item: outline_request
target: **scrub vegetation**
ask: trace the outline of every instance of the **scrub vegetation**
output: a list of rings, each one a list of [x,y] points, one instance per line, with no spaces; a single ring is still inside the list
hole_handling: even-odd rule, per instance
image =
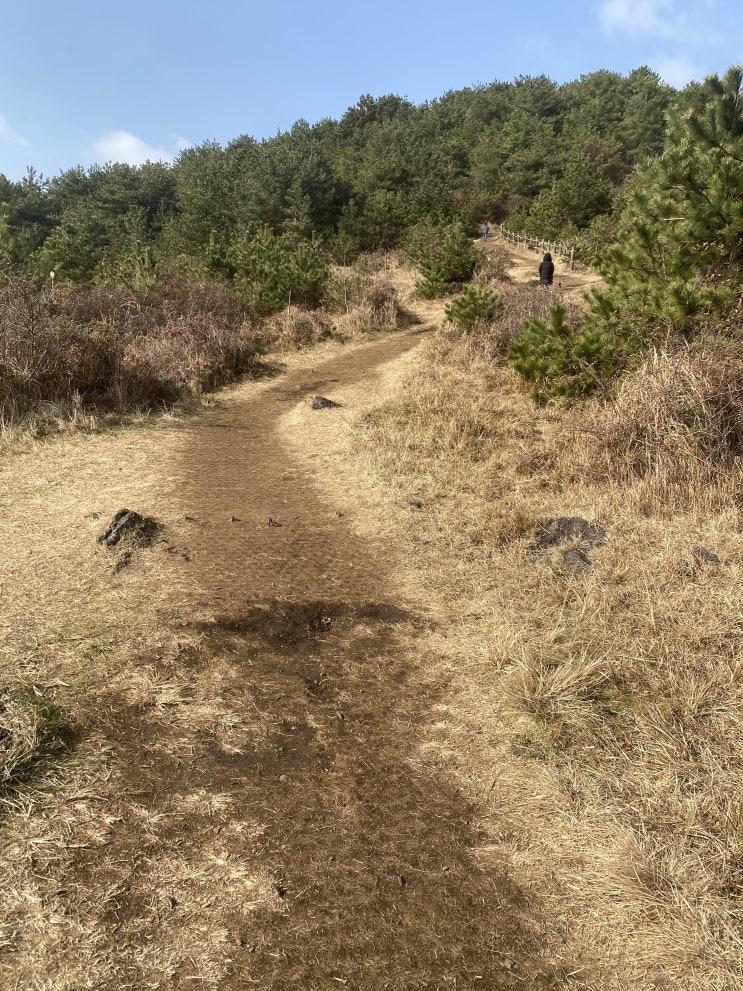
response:
[[[3,622],[0,626],[0,794],[7,875],[0,928],[0,973],[14,988],[368,985],[369,967],[402,987],[506,985],[603,991],[732,991],[743,972],[743,713],[740,570],[743,559],[743,68],[674,91],[643,67],[624,77],[601,71],[561,86],[541,76],[453,92],[419,108],[396,96],[362,97],[339,121],[303,122],[263,143],[247,137],[185,150],[173,165],[115,165],[0,183],[0,393]],[[95,537],[132,494],[167,520],[162,541],[117,573]],[[537,285],[538,255],[498,241],[498,225],[574,245],[575,267],[559,256],[552,286]],[[321,390],[338,399],[316,413],[303,400]],[[209,406],[216,415],[177,421],[169,414]],[[157,429],[133,433],[142,416]]]

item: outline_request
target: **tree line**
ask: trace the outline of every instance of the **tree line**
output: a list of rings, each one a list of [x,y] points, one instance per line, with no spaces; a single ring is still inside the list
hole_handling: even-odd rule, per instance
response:
[[[255,239],[279,239],[282,248],[320,241],[338,262],[351,261],[358,253],[400,246],[420,224],[440,226],[459,221],[469,231],[486,219],[544,235],[577,237],[599,217],[608,217],[628,175],[663,149],[666,112],[679,95],[645,67],[623,76],[602,70],[561,86],[543,75],[453,91],[418,107],[400,96],[363,96],[338,120],[323,120],[313,126],[300,120],[288,131],[261,142],[243,134],[224,147],[212,141],[184,150],[173,164],[147,163],[138,167],[112,163],[87,169],[78,166],[47,180],[30,169],[21,181],[13,183],[0,174],[0,268],[16,268],[44,279],[54,270],[57,279],[85,283],[109,276],[127,278],[167,257],[193,257],[227,279],[243,279]]]
[[[313,308],[323,301],[331,262],[350,264],[362,253],[403,247],[422,270],[419,292],[432,297],[469,278],[474,267],[473,237],[485,219],[524,233],[574,243],[579,257],[598,266],[606,281],[574,325],[558,307],[548,320],[531,321],[515,345],[510,359],[541,395],[588,392],[620,373],[637,353],[662,341],[690,339],[712,324],[721,335],[733,332],[740,310],[743,261],[743,66],[675,91],[644,66],[624,76],[601,70],[560,86],[543,75],[458,90],[418,107],[398,96],[362,96],[339,120],[299,121],[289,130],[263,142],[242,135],[224,147],[212,141],[183,151],[173,164],[147,163],[139,167],[117,164],[71,169],[47,180],[30,170],[19,183],[0,176],[0,273],[21,273],[31,284],[48,285],[51,271],[58,281],[89,285],[118,281],[135,290],[153,285],[164,265],[183,279],[208,277],[229,283],[255,315],[268,314],[292,302]],[[486,300],[471,298],[469,310],[487,312]]]

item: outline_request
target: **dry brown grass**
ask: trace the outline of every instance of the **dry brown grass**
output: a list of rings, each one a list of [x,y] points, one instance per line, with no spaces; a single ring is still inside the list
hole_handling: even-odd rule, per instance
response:
[[[641,512],[667,512],[678,506],[691,506],[712,511],[741,505],[740,457],[743,452],[743,363],[736,348],[720,343],[715,347],[697,345],[670,353],[654,352],[642,365],[623,380],[616,399],[602,406],[588,405],[566,423],[567,432],[561,446],[559,471],[570,476],[580,475],[600,482],[622,486]]]
[[[729,351],[654,357],[628,379],[613,406],[532,407],[511,370],[495,365],[487,330],[483,347],[442,334],[430,347],[424,367],[409,379],[399,401],[369,413],[360,428],[358,451],[367,458],[371,477],[382,477],[402,498],[414,493],[425,507],[411,521],[417,581],[450,604],[451,631],[444,648],[460,659],[458,718],[485,732],[485,739],[448,756],[469,780],[487,780],[489,762],[495,777],[482,814],[495,842],[511,848],[512,865],[543,897],[548,931],[560,931],[566,949],[585,963],[570,986],[625,989],[676,988],[723,991],[743,987],[742,893],[743,889],[743,724],[740,473],[740,363]],[[536,557],[530,548],[541,524],[560,516],[580,515],[605,524],[611,535],[606,546],[589,550],[590,567],[566,564],[566,547]]]
[[[367,465],[361,486],[344,451],[342,423],[369,400],[370,380],[359,363],[338,421],[308,411],[306,369],[283,387],[263,421],[232,419],[236,395],[226,394],[198,449],[205,423],[162,420],[156,429],[91,436],[71,433],[43,446],[16,447],[2,465],[0,682],[31,686],[60,705],[82,742],[53,779],[14,789],[4,836],[0,914],[0,984],[16,991],[71,991],[87,987],[322,987],[325,960],[366,965],[370,980],[410,988],[436,975],[465,986],[511,926],[519,957],[498,955],[491,985],[581,988],[596,991],[730,991],[741,986],[741,678],[740,517],[738,507],[693,500],[639,513],[641,477],[610,478],[568,468],[566,438],[586,436],[576,410],[532,406],[512,372],[443,337],[432,343],[421,367],[399,379],[402,391],[364,418],[355,437],[356,462]],[[111,577],[111,555],[95,540],[115,511],[126,504],[164,521],[170,541],[143,554],[136,568]],[[562,551],[536,556],[530,547],[541,524],[575,513],[608,526],[611,540],[590,552],[593,566],[576,570]],[[393,596],[400,616],[393,624],[335,600],[330,627],[309,638],[301,596],[338,596],[351,556],[365,598]],[[363,499],[379,499],[379,513],[360,534],[345,523]],[[274,422],[283,416],[289,441],[282,461]],[[243,410],[256,409],[266,383],[253,383]],[[276,761],[262,791],[254,760]],[[731,563],[718,565],[692,552],[699,544]],[[264,525],[280,496],[283,528]],[[515,881],[511,898],[494,897],[502,878]],[[218,622],[223,615],[252,621],[239,630]],[[408,937],[422,932],[426,940],[416,960]],[[544,983],[528,949],[551,966]],[[306,638],[299,652],[285,649],[297,629]],[[205,496],[211,483],[219,490],[219,512]],[[379,905],[384,911],[351,916],[359,905]],[[192,563],[172,550],[198,547]],[[407,302],[407,271],[395,283]],[[18,739],[32,723],[16,720]],[[274,474],[270,497],[259,486]]]

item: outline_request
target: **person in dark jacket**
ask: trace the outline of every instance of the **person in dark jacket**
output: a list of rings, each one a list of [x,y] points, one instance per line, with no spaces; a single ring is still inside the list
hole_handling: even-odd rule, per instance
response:
[[[552,285],[554,274],[554,265],[551,254],[550,252],[546,252],[539,266],[539,273],[540,285]]]

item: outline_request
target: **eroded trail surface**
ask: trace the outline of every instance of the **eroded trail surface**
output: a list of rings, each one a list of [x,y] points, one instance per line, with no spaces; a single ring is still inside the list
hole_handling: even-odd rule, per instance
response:
[[[186,795],[200,798],[176,827],[169,819],[136,876],[141,895],[162,886],[162,870],[175,848],[188,866],[171,894],[168,924],[192,934],[203,926],[188,895],[198,876],[210,889],[209,864],[232,862],[236,877],[224,876],[205,912],[226,939],[210,956],[220,987],[329,988],[339,984],[357,988],[510,987],[517,959],[522,981],[532,950],[521,930],[521,898],[503,869],[481,860],[473,809],[441,766],[421,759],[422,725],[431,723],[433,708],[445,691],[437,657],[426,657],[425,632],[437,623],[435,608],[394,583],[391,533],[376,541],[364,533],[359,498],[338,457],[345,417],[380,391],[389,364],[417,343],[416,334],[405,334],[291,373],[257,396],[239,395],[225,408],[193,423],[183,465],[183,495],[192,520],[189,550],[192,587],[174,608],[189,633],[199,632],[198,647],[185,650],[181,662],[191,666],[187,708],[214,710],[214,719],[176,720],[150,769],[140,769],[141,802],[155,823]],[[197,956],[172,974],[173,986],[197,986]],[[318,392],[344,404],[338,409],[312,410],[306,399]],[[128,758],[136,762],[140,726]],[[122,754],[130,737],[130,725],[122,734]],[[527,983],[541,983],[536,966]]]
[[[134,648],[93,692],[91,706],[79,714],[92,766],[86,785],[59,798],[70,818],[52,809],[47,833],[38,824],[16,842],[17,857],[29,856],[9,900],[16,954],[0,972],[11,988],[57,988],[370,989],[562,987],[539,958],[533,907],[477,823],[484,792],[465,788],[448,763],[446,628],[442,610],[401,566],[399,536],[415,505],[392,505],[386,518],[363,490],[347,448],[348,422],[384,396],[415,362],[415,350],[431,324],[370,343],[302,357],[273,382],[235,388],[218,408],[140,439],[123,475],[102,471],[103,456],[121,459],[128,440],[97,441],[79,456],[66,520],[38,524],[60,530],[71,520],[107,519],[124,502],[160,512],[170,543],[140,556],[103,594],[100,561],[79,559],[79,575],[65,578],[71,616],[78,598],[107,604],[139,595],[142,613],[157,618],[158,646]],[[70,470],[62,451],[47,470],[50,488]],[[307,399],[319,393],[341,406],[313,411]],[[91,542],[100,522],[75,523]],[[46,530],[38,546],[53,546]]]

